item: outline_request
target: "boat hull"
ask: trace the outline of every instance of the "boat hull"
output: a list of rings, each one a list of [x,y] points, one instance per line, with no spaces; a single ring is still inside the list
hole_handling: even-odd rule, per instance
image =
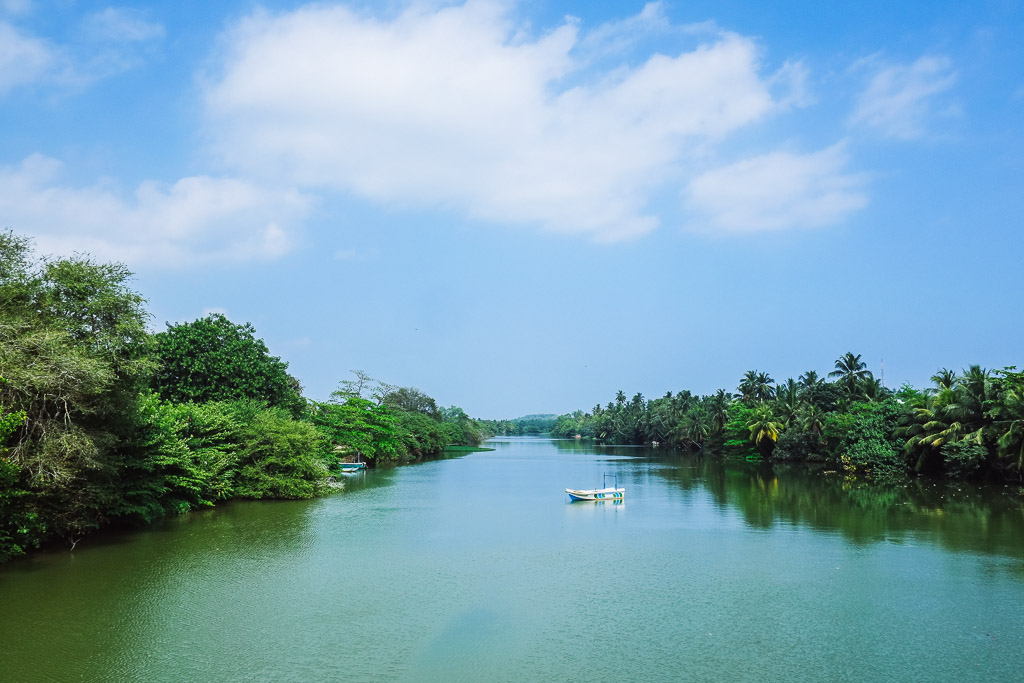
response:
[[[605,488],[607,489],[584,490],[564,489],[573,501],[622,501],[624,498],[624,488]]]

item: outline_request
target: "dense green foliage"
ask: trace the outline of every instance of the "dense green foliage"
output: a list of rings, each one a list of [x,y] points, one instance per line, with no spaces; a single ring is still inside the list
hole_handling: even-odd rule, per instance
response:
[[[1024,374],[1011,367],[993,373],[973,365],[959,374],[943,369],[931,378],[936,386],[921,391],[905,385],[896,393],[882,386],[856,354],[846,353],[836,361],[827,381],[812,370],[778,385],[767,373],[751,369],[741,379],[734,394],[721,390],[711,396],[695,396],[686,390],[648,401],[640,393],[628,400],[621,390],[609,404],[560,416],[551,432],[554,436],[591,438],[630,444],[655,443],[694,450],[707,450],[745,458],[821,462],[847,473],[893,476],[917,472],[960,478],[988,478],[1020,480],[1024,471]]]
[[[486,420],[481,422],[491,434],[502,436],[536,436],[549,434],[557,421],[558,417],[553,414],[532,414],[510,420]]]
[[[0,389],[0,405],[5,414],[20,413],[24,417],[9,439],[8,461],[19,469],[16,475],[6,475],[8,520],[20,519],[18,535],[25,541],[0,548],[0,555],[16,554],[50,536],[62,536],[73,542],[85,532],[104,523],[121,495],[122,475],[127,455],[121,446],[131,435],[137,399],[155,365],[151,358],[143,299],[129,288],[130,272],[118,265],[98,264],[81,257],[33,262],[28,241],[8,233],[0,235],[0,372],[7,380]]]
[[[6,232],[0,240],[0,561],[26,552],[53,538],[64,538],[72,547],[89,531],[111,524],[137,524],[234,498],[261,499],[306,499],[338,486],[333,480],[341,461],[357,458],[372,464],[407,461],[437,455],[451,444],[477,445],[486,432],[459,408],[439,409],[432,398],[415,389],[379,385],[368,399],[369,378],[359,372],[324,404],[303,399],[299,383],[287,373],[287,363],[272,355],[250,324],[237,325],[218,313],[150,335],[144,299],[130,288],[131,273],[122,265],[97,263],[87,258],[34,259],[28,239]]]
[[[152,386],[165,399],[176,402],[200,402],[234,400],[253,400],[290,410],[295,415],[300,414],[304,406],[299,382],[287,373],[287,364],[270,354],[264,342],[255,336],[255,330],[250,324],[236,325],[221,314],[215,313],[196,321],[169,326],[166,331],[154,335],[156,357],[161,365],[152,378]]]

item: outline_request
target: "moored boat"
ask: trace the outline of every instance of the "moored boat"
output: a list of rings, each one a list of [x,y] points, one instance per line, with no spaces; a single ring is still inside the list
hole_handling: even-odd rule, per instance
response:
[[[617,475],[613,475],[614,479],[613,486],[607,488],[607,475],[604,475],[603,488],[599,489],[593,489],[579,490],[566,488],[565,491],[570,497],[571,501],[623,501],[624,497],[625,489],[617,487]]]

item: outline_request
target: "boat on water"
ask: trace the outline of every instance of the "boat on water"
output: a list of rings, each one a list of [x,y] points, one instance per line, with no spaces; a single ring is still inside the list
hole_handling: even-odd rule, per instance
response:
[[[356,462],[352,463],[342,463],[339,465],[341,473],[345,474],[348,473],[355,473],[366,469],[366,463],[362,462]]]
[[[607,487],[607,475],[605,475],[601,489],[590,489],[580,490],[567,488],[565,491],[570,497],[571,501],[624,501],[625,488],[619,488],[617,482],[617,475],[613,475],[613,486]]]

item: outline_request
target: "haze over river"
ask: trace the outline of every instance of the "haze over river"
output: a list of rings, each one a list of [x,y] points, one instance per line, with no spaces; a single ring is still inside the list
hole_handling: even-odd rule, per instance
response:
[[[978,487],[922,481],[887,487],[794,467],[737,464],[668,452],[523,438],[491,440],[490,451],[346,478],[346,492],[313,501],[233,504],[165,521],[146,530],[87,537],[72,554],[61,548],[0,566],[0,681],[547,681],[579,678],[630,681],[1024,681],[1024,500],[1016,487]],[[625,504],[570,502],[563,489],[599,487],[606,472],[626,488]]]

